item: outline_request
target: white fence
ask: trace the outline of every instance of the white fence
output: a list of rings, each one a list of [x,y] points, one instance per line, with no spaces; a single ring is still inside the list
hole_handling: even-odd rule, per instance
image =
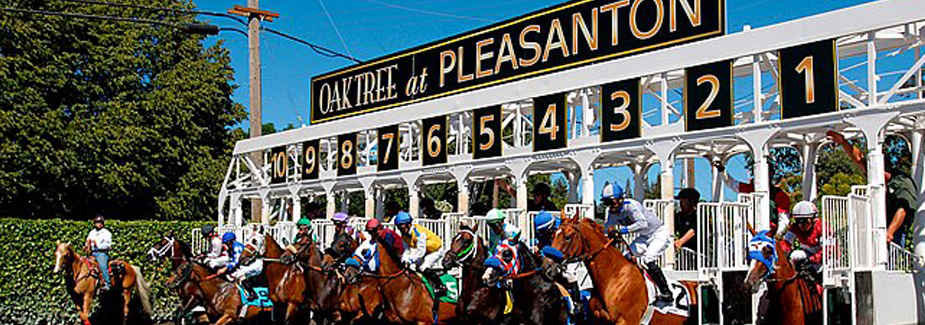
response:
[[[912,272],[916,258],[914,254],[893,242],[890,242],[888,246],[889,256],[887,267],[887,271],[906,272]]]
[[[834,286],[839,284],[841,277],[847,276],[851,266],[850,252],[854,250],[852,243],[854,237],[849,230],[850,224],[849,201],[847,197],[833,196],[823,196],[822,201],[822,220],[824,229],[822,241],[823,255],[822,265],[823,269],[823,284],[827,286]]]
[[[748,224],[755,225],[755,204],[761,201],[753,199],[750,195],[740,195],[738,202],[711,202],[699,203],[697,211],[698,217],[696,236],[698,240],[698,254],[694,254],[699,265],[692,268],[704,271],[746,270],[748,265],[747,260],[747,245],[751,235],[748,229]],[[681,258],[690,258],[689,255]],[[689,263],[686,267],[690,268]]]

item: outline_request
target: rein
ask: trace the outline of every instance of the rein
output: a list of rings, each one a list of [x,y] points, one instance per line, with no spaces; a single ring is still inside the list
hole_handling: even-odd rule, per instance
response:
[[[592,251],[566,260],[566,264],[576,262],[583,262],[593,260],[598,254],[602,252],[613,244],[616,239],[612,238],[606,243],[600,247]]]

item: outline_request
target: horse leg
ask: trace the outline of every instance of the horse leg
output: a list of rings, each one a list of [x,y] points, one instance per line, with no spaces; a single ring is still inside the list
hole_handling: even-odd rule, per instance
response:
[[[288,325],[292,325],[296,323],[297,316],[299,315],[299,310],[298,306],[292,303],[288,303],[285,318],[285,324]]]
[[[123,324],[126,324],[129,316],[129,306],[132,295],[131,289],[124,289],[123,292],[124,305],[123,312]],[[127,287],[130,288],[132,287]]]
[[[237,315],[233,312],[231,314],[227,313],[223,314],[221,318],[220,318],[216,321],[215,325],[225,325],[234,323],[237,319]]]
[[[93,299],[93,295],[92,291],[88,290],[88,291],[84,293],[83,305],[81,308],[79,305],[80,312],[79,316],[85,325],[90,325],[89,315]]]

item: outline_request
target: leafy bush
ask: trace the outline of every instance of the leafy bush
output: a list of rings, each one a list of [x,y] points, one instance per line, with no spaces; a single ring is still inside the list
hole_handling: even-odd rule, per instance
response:
[[[0,232],[5,236],[0,245],[0,324],[72,324],[78,322],[76,308],[64,289],[64,274],[53,274],[55,241],[69,242],[77,248],[81,248],[91,227],[90,222],[70,221],[56,219],[42,220],[0,219]],[[152,263],[146,259],[146,253],[163,235],[172,233],[182,240],[189,241],[192,229],[201,226],[204,222],[152,221],[108,221],[107,226],[113,234],[114,247],[110,258],[124,260],[141,269],[145,279],[151,287],[151,301],[154,307],[154,319],[163,319],[169,316],[179,303],[178,298],[166,289],[165,284],[170,272],[170,265],[167,261]]]

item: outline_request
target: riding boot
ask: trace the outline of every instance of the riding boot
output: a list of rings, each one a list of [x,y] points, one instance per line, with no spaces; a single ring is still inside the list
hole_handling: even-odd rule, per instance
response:
[[[250,301],[250,300],[254,300],[258,298],[258,297],[252,285],[249,280],[244,280],[240,282],[240,283],[242,287],[247,295],[246,299]]]
[[[434,290],[434,296],[438,298],[446,295],[447,291],[445,286],[436,271],[437,270],[429,269],[423,272],[424,276],[428,278],[428,280],[431,284]]]
[[[583,302],[581,299],[580,287],[579,289],[577,282],[568,282],[567,289],[570,295],[573,305],[573,311],[572,311],[574,315],[582,315],[584,307]]]
[[[668,282],[661,269],[656,262],[651,262],[646,264],[647,271],[649,275],[652,279],[656,286],[658,291],[657,300],[663,302],[672,302],[672,294],[668,285]]]

